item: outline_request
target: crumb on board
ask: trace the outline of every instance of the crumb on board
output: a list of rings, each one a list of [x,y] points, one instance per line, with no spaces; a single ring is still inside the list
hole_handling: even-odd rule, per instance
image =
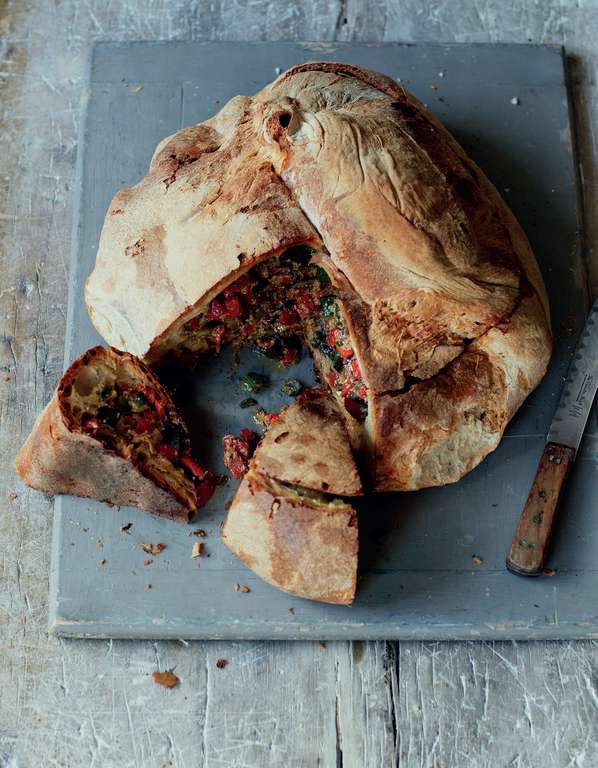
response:
[[[473,564],[480,565],[484,563],[483,558],[476,554],[473,554],[472,557],[472,561],[475,563]]]
[[[135,94],[138,93],[142,92],[144,88],[144,86],[140,85],[138,85],[131,88],[131,92]]]
[[[320,641],[319,644],[321,648],[326,648],[327,646],[326,647],[326,642],[322,641]]]
[[[218,659],[216,663],[216,667],[219,669],[224,669],[228,664],[229,663],[227,659],[221,658],[222,659]]]
[[[154,558],[168,546],[163,543],[151,544],[153,543],[141,543],[140,546],[146,553],[151,554]]]
[[[123,532],[128,533],[132,527],[134,523],[130,522],[120,527],[121,532]]]
[[[17,499],[18,498],[18,494],[14,492],[8,494],[8,499],[11,501],[13,501]]]
[[[90,530],[86,527],[81,527],[81,531],[85,533],[86,533]]]
[[[154,562],[153,559],[145,559],[143,564],[146,566],[150,565]]]
[[[235,582],[233,586],[233,587],[235,591],[239,591],[240,589],[240,584],[237,582]]]
[[[274,70],[277,76],[281,74],[281,68],[278,66],[276,66]]]
[[[147,589],[152,589],[152,584],[150,583],[145,583],[144,586]]]
[[[550,577],[552,577],[556,575],[556,570],[549,568],[544,568],[543,571],[543,575]]]
[[[430,85],[430,87],[433,91],[437,91],[438,90],[438,86],[434,84]]]
[[[207,536],[206,530],[202,529],[197,529],[193,531],[192,531],[190,535],[191,535],[203,538]]]
[[[248,593],[251,591],[249,587],[247,585],[243,585],[240,591],[243,593]]]
[[[101,559],[99,562],[100,565],[103,566],[106,564],[107,560],[104,558],[105,559]]]
[[[204,544],[203,542],[195,542],[192,549],[192,555],[191,553],[192,558],[197,558],[201,556],[203,554]]]
[[[295,613],[295,609],[293,607],[289,607],[288,610],[289,613],[293,614]]]
[[[97,540],[96,538],[96,544],[98,548],[103,548],[104,544],[104,543],[102,538],[98,538]]]
[[[152,676],[155,683],[162,686],[166,688],[173,688],[180,682],[178,677],[174,673],[172,670],[167,670],[162,672],[158,671],[152,673]]]
[[[512,98],[511,97],[510,104],[516,106],[520,104],[520,100],[518,96],[517,98],[516,96]]]

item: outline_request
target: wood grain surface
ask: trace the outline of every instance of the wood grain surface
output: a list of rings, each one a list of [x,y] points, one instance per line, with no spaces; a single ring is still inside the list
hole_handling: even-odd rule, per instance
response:
[[[253,39],[491,41],[563,42],[574,57],[572,72],[584,197],[586,246],[595,296],[598,288],[596,160],[598,8],[593,0],[507,1],[503,3],[355,0],[278,3],[169,0],[61,0],[0,1],[0,95],[2,150],[0,159],[0,456],[2,585],[0,591],[0,767],[42,766],[229,767],[429,766],[466,768],[592,766],[598,763],[598,647],[594,641],[546,643],[331,643],[220,643],[63,641],[46,637],[51,501],[18,485],[12,467],[13,454],[58,380],[62,365],[77,129],[86,43],[91,39]],[[181,683],[169,691],[152,682],[151,672],[174,667]]]
[[[509,570],[514,574],[525,576],[539,576],[542,572],[547,556],[559,506],[569,474],[575,460],[576,451],[572,448],[551,443],[547,443],[542,454],[538,467],[508,553],[506,563]]]

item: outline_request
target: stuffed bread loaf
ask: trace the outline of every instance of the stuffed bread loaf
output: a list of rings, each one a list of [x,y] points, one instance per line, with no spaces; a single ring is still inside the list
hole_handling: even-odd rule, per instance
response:
[[[121,190],[112,201],[102,233],[96,265],[86,287],[87,306],[95,326],[111,345],[136,353],[155,365],[165,358],[219,350],[221,343],[240,338],[293,360],[292,334],[299,334],[312,351],[320,375],[342,407],[353,446],[362,453],[376,490],[409,490],[457,481],[496,447],[509,420],[545,373],[551,350],[548,302],[540,273],[524,233],[494,187],[434,116],[392,79],[352,65],[330,62],[314,62],[294,67],[254,96],[233,98],[216,116],[164,140],[157,148],[147,176],[135,187]],[[291,306],[284,305],[284,294],[292,294]]]

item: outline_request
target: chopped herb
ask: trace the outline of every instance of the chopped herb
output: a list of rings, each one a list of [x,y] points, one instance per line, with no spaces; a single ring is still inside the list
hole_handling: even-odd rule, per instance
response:
[[[240,383],[245,390],[253,394],[257,393],[269,384],[269,380],[268,377],[260,373],[250,372],[240,378]]]
[[[296,379],[291,379],[283,384],[281,387],[282,392],[287,395],[292,397],[296,397],[302,392],[304,388],[302,383]]]
[[[258,405],[258,401],[253,398],[247,398],[240,402],[240,408],[244,409],[252,407],[256,405]]]
[[[546,496],[546,492],[544,490],[540,490],[538,493],[539,497],[543,497],[542,498]]]
[[[321,283],[326,283],[330,282],[330,278],[328,274],[325,269],[320,266],[316,266],[315,276],[317,280]]]

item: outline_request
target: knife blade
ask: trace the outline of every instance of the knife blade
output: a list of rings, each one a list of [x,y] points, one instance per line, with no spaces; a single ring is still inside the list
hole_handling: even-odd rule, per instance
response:
[[[568,475],[576,457],[598,387],[598,299],[592,307],[575,351],[532,486],[512,541],[506,560],[507,569],[517,575],[536,576],[542,573],[558,508]]]

